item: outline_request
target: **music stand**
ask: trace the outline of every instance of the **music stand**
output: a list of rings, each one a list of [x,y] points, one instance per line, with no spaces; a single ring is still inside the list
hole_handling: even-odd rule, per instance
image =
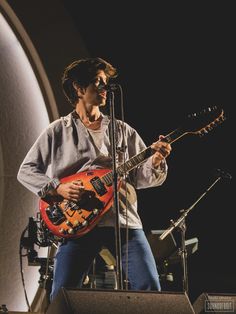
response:
[[[178,229],[181,233],[181,244],[180,253],[182,262],[183,274],[183,289],[188,295],[188,284],[187,263],[187,252],[185,243],[186,223],[186,218],[187,216],[193,209],[198,203],[212,188],[217,182],[223,178],[227,178],[230,179],[233,177],[229,174],[224,172],[219,169],[217,171],[218,176],[214,181],[198,198],[189,208],[180,210],[181,216],[175,221],[171,219],[170,221],[171,223],[169,227],[163,233],[160,237],[160,240],[164,240],[174,229]]]
[[[164,240],[160,240],[159,238],[161,234],[162,234],[164,230],[151,230],[149,234],[147,236],[148,241],[150,245],[152,252],[157,263],[161,263],[165,260],[172,254],[176,251],[177,247],[177,245],[172,233],[168,234],[168,235]]]
[[[185,240],[185,244],[187,257],[188,257],[192,254],[197,251],[198,247],[198,240],[195,236],[195,238],[190,238],[192,239]],[[176,250],[173,254],[169,256],[168,260],[169,264],[173,264],[177,263],[181,261],[180,251],[178,250]]]

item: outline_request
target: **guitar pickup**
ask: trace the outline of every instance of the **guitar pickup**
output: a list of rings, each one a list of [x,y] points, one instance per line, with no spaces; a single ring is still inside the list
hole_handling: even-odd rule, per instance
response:
[[[46,209],[46,213],[48,217],[49,220],[55,225],[59,225],[65,221],[66,219],[66,218],[63,213],[62,209],[58,205],[54,205],[52,206],[48,206]]]
[[[99,196],[102,196],[107,193],[107,191],[104,184],[98,176],[93,177],[90,181],[93,186],[93,187]]]

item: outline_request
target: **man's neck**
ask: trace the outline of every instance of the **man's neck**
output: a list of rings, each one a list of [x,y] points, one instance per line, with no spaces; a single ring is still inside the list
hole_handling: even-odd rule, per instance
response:
[[[100,128],[102,118],[101,113],[98,106],[85,106],[84,104],[78,103],[76,107],[76,111],[84,125],[88,128],[96,129]]]

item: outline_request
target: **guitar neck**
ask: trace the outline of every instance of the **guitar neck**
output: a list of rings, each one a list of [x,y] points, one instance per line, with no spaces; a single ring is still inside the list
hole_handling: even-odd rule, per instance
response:
[[[117,168],[117,172],[120,177],[121,177],[145,161],[156,152],[149,145],[147,148],[142,151],[138,154],[134,156],[124,163]],[[188,133],[182,131],[181,129],[176,129],[160,140],[164,141],[170,144],[176,141]],[[112,176],[112,172],[111,172],[109,173],[108,173],[102,177],[103,181],[108,185],[112,184],[113,180]]]
[[[179,139],[188,133],[189,132],[185,132],[179,128],[175,130],[170,133],[163,138],[162,141],[164,141],[170,144],[171,144]]]

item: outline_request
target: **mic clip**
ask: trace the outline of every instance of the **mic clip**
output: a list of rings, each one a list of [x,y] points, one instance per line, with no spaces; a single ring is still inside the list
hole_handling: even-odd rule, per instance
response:
[[[111,84],[106,84],[102,83],[100,84],[99,84],[98,88],[99,92],[101,90],[111,91],[109,92],[117,90],[119,88],[119,84],[113,84],[115,83]]]
[[[218,176],[225,179],[230,179],[228,180],[232,179],[232,175],[231,174],[224,171],[220,169],[216,169],[216,172]]]

